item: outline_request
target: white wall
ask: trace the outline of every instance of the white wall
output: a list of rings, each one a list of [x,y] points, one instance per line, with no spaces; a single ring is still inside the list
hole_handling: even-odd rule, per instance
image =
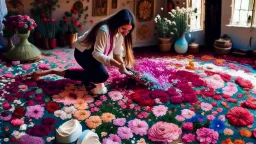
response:
[[[222,6],[221,31],[221,35],[226,34],[228,34],[231,38],[233,45],[234,48],[245,49],[246,49],[249,43],[250,36],[251,37],[253,37],[252,46],[253,48],[256,43],[256,31],[255,29],[251,31],[250,32],[250,28],[240,27],[234,27],[226,26],[229,24],[232,14],[232,10],[231,6],[232,4],[232,0],[223,0],[222,2]]]

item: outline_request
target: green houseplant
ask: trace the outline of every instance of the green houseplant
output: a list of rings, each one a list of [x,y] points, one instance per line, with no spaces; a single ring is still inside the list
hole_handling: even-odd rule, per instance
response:
[[[174,29],[175,23],[172,23],[171,21],[164,17],[162,17],[159,14],[155,17],[154,21],[155,19],[156,28],[159,44],[160,51],[165,52],[166,52],[170,51],[172,43],[171,40],[172,42],[172,37],[174,34]],[[163,10],[163,8],[160,9]]]

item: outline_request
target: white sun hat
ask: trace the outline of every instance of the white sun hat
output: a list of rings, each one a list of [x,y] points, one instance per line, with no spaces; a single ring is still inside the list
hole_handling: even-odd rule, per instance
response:
[[[76,141],[78,137],[82,134],[82,126],[79,121],[75,119],[72,119],[62,124],[56,131],[56,140],[60,143],[72,143]]]
[[[99,138],[97,134],[89,130],[85,130],[79,137],[77,141],[77,144],[101,144],[99,140]]]

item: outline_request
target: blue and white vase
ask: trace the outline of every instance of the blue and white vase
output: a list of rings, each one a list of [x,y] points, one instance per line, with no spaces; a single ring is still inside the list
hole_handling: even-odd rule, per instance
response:
[[[185,54],[187,52],[188,48],[188,42],[186,41],[185,34],[183,34],[175,43],[174,47],[175,51],[179,54]]]

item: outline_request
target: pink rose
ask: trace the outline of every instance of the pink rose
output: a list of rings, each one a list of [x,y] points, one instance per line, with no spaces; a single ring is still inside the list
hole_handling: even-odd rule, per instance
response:
[[[177,140],[182,133],[182,130],[176,125],[172,123],[162,122],[160,121],[153,125],[148,131],[148,139],[154,142],[167,142],[169,143],[175,140]]]
[[[11,108],[11,104],[10,104],[6,102],[4,102],[3,105],[3,109],[6,110],[10,109]]]
[[[182,127],[184,130],[188,130],[189,131],[193,130],[193,123],[191,122],[186,122],[188,123],[184,123]]]
[[[11,120],[11,124],[14,126],[19,126],[23,124],[24,124],[24,120],[22,119],[16,119],[18,118]]]

